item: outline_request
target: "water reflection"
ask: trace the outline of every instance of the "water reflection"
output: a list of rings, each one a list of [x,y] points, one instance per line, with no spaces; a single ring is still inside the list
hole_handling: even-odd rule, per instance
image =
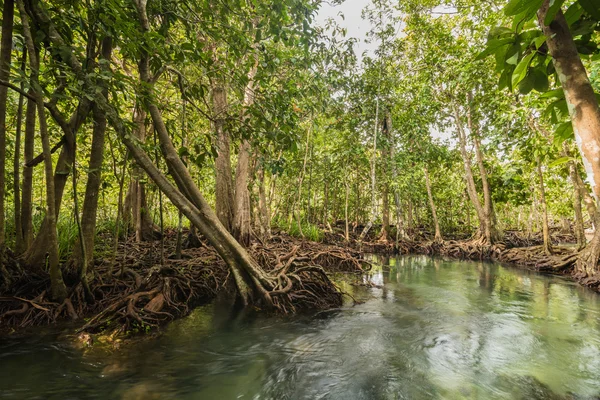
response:
[[[56,342],[52,336],[0,341],[0,398],[14,398],[219,399],[552,399],[593,398],[600,393],[600,297],[569,282],[486,263],[448,261],[424,257],[374,258],[376,268],[364,279],[378,285],[370,289],[342,281],[343,289],[365,303],[313,315],[290,318],[270,318],[254,315],[231,315],[228,309],[217,304],[199,309],[189,317],[171,325],[163,337],[110,354],[96,350],[84,352]]]

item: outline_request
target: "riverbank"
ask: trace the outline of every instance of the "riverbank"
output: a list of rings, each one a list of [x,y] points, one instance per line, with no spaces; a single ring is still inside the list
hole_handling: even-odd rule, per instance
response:
[[[152,332],[171,321],[186,316],[197,306],[211,302],[220,294],[235,300],[236,292],[233,276],[214,248],[199,240],[188,240],[187,246],[177,255],[177,231],[167,231],[163,242],[157,241],[136,243],[133,239],[120,243],[116,257],[109,253],[97,255],[90,284],[96,301],[87,303],[81,284],[77,284],[75,271],[65,270],[64,277],[68,286],[74,288],[63,303],[52,302],[49,298],[49,281],[46,274],[23,273],[14,279],[11,290],[0,295],[0,331],[17,332],[29,327],[49,325],[65,321],[73,321],[79,334],[86,340],[92,335],[101,333],[112,337]],[[269,312],[292,313],[330,308],[341,305],[342,295],[325,274],[337,272],[361,273],[370,266],[357,251],[339,246],[296,239],[284,233],[279,233],[266,242],[254,243],[249,251],[265,270],[282,281],[280,287],[273,296],[278,310],[264,310]]]
[[[15,282],[13,291],[0,296],[0,331],[17,332],[30,327],[43,326],[69,321],[85,343],[92,343],[94,335],[113,338],[154,332],[171,321],[187,316],[195,307],[212,302],[219,295],[235,300],[235,284],[229,270],[214,249],[201,241],[188,241],[188,245],[176,255],[177,232],[167,231],[163,242],[159,241],[137,243],[131,240],[120,243],[118,252],[115,258],[108,252],[96,258],[93,278],[90,283],[96,299],[93,303],[86,302],[81,285],[77,285],[73,271],[65,271],[65,279],[69,285],[75,288],[66,300],[60,304],[48,300],[48,277],[23,273]],[[279,276],[293,264],[300,275],[303,269],[322,272],[323,279],[314,283],[314,276],[294,275],[301,283],[301,291],[285,292],[290,283],[283,280],[279,295],[286,298],[278,312],[293,313],[331,308],[341,305],[343,295],[329,280],[326,274],[345,273],[361,274],[370,269],[370,264],[362,258],[364,253],[393,254],[420,254],[460,259],[491,261],[542,272],[569,276],[577,280],[572,269],[578,255],[575,246],[554,244],[552,256],[545,253],[536,238],[510,233],[504,243],[489,245],[477,240],[421,241],[385,241],[367,237],[367,241],[358,241],[358,235],[352,235],[348,243],[340,233],[326,233],[322,244],[293,237],[278,231],[269,241],[254,243],[249,250],[254,257],[268,273]],[[580,282],[591,289],[598,290],[598,282]],[[564,235],[554,239],[565,241]]]
[[[581,277],[575,270],[575,265],[580,254],[575,243],[575,239],[572,235],[563,233],[557,230],[551,234],[552,243],[551,253],[547,253],[544,249],[541,235],[528,235],[515,231],[506,232],[503,241],[490,245],[479,239],[447,240],[436,241],[428,240],[426,235],[417,235],[422,239],[418,241],[408,239],[392,240],[382,240],[376,236],[377,230],[373,230],[366,241],[361,241],[357,232],[351,234],[347,242],[342,232],[331,232],[326,237],[328,243],[347,246],[360,252],[369,253],[397,255],[420,254],[434,256],[440,256],[457,259],[485,261],[502,263],[511,266],[539,272],[554,274],[565,276],[594,291],[600,292],[600,278]]]

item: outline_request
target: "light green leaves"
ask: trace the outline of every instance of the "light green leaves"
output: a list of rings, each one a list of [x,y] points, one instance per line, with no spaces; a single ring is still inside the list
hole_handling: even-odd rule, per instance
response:
[[[488,41],[486,49],[479,54],[476,58],[476,60],[480,60],[484,59],[490,55],[495,53],[505,46],[513,42],[514,40],[511,36],[510,38],[498,39],[492,39]]]

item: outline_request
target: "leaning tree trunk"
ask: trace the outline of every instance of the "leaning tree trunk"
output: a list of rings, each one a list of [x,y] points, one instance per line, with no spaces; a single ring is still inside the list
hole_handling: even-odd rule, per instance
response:
[[[543,4],[538,13],[539,23],[547,40],[548,48],[563,89],[568,107],[576,139],[596,200],[600,199],[600,108],[592,86],[590,82],[574,41],[567,22],[561,9],[556,14],[553,20],[549,25],[545,25],[544,21],[550,7],[551,0],[544,0]],[[600,229],[596,229],[595,237],[592,244],[583,252],[576,265],[576,271],[583,278],[598,280],[598,261],[600,257]]]
[[[219,219],[224,226],[231,232],[233,228],[234,210],[233,180],[232,171],[230,149],[230,138],[226,128],[227,102],[227,94],[226,90],[222,85],[214,84],[212,88],[212,97],[214,120],[214,128],[216,136],[216,141],[217,157],[215,161],[216,183],[216,188],[215,192],[216,200],[216,212]]]
[[[435,232],[434,241],[439,242],[443,240],[441,233],[439,222],[437,214],[437,211],[432,192],[432,188],[430,178],[427,167],[424,167],[424,173],[427,191],[429,203],[431,208],[432,216],[435,228]]]
[[[46,185],[46,217],[48,229],[44,244],[45,257],[51,283],[51,298],[56,301],[61,301],[65,299],[67,295],[66,287],[63,280],[59,262],[57,229],[56,227],[55,192],[52,163],[50,143],[44,106],[43,93],[42,89],[39,83],[39,77],[38,73],[40,65],[29,24],[29,20],[25,11],[23,0],[18,0],[18,2],[26,45],[28,50],[30,61],[32,79],[31,80],[35,90],[34,92],[39,120],[39,126],[44,158],[44,166]]]
[[[11,283],[8,272],[5,265],[5,180],[6,156],[6,118],[8,91],[8,87],[3,84],[0,88],[0,274],[7,285]],[[2,17],[2,35],[0,45],[0,80],[6,83],[9,79],[12,50],[12,38],[14,15],[14,0],[5,0]]]

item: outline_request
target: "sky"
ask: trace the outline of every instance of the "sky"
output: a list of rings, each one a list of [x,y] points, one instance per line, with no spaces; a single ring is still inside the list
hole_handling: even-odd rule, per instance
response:
[[[347,29],[347,36],[359,39],[355,49],[356,53],[360,57],[364,51],[373,52],[376,48],[378,43],[373,43],[369,44],[365,43],[367,33],[371,28],[371,24],[361,18],[362,10],[371,3],[371,0],[346,0],[342,5],[333,5],[328,2],[323,2],[321,7],[318,12],[316,20],[319,25],[324,25],[328,18],[333,18],[341,26]],[[345,19],[339,15],[340,13],[344,15]]]

